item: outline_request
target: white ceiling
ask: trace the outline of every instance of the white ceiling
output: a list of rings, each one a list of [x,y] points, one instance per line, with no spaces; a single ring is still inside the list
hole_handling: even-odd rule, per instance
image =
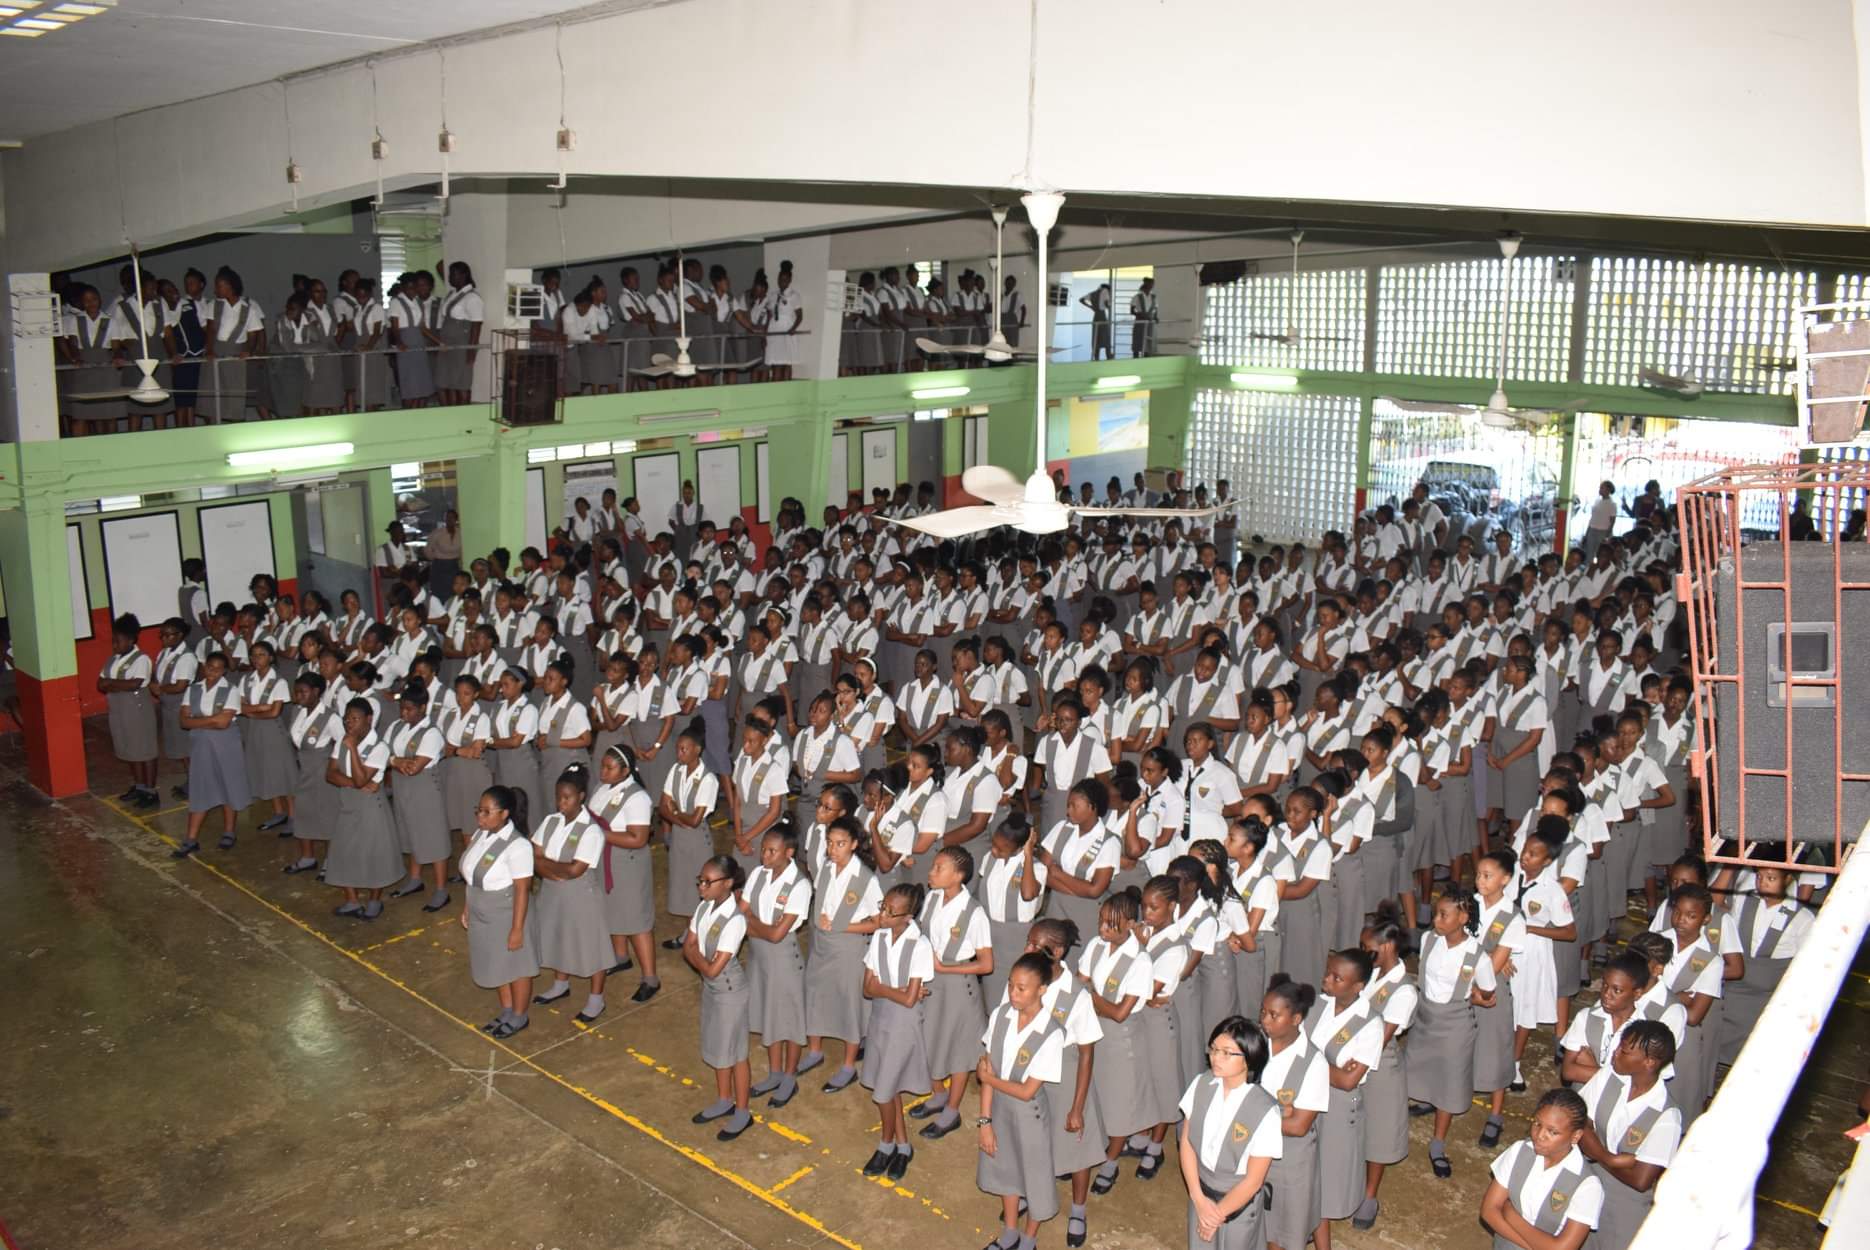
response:
[[[393,52],[412,44],[593,7],[592,0],[315,0],[119,0],[117,8],[36,39],[0,39],[0,140],[24,140],[126,113],[209,95],[360,56]]]

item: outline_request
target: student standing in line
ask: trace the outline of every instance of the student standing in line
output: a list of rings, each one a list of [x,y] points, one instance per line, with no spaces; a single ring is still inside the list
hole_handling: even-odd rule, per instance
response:
[[[988,915],[994,969],[983,978],[984,1002],[997,1003],[1004,994],[1006,978],[1015,959],[1026,950],[1029,933],[1043,903],[1047,871],[1044,864],[1035,860],[1036,840],[1022,815],[1014,813],[992,834],[989,853],[980,863],[974,888]]]
[[[750,1027],[761,1036],[767,1053],[768,1073],[749,1090],[752,1096],[772,1095],[769,1105],[782,1108],[796,1095],[801,1049],[806,1039],[805,1012],[805,960],[796,935],[812,911],[812,886],[796,861],[798,845],[796,826],[784,819],[760,836],[760,862],[748,878],[740,902],[750,941]]]
[[[840,784],[823,791],[818,801],[818,816],[823,826],[822,860],[813,878],[814,921],[804,987],[804,1006],[808,1048],[797,1069],[799,1076],[824,1063],[823,1042],[828,1036],[844,1042],[844,1062],[823,1087],[823,1093],[837,1093],[858,1079],[857,1059],[870,1007],[864,992],[865,951],[871,934],[876,931],[883,900],[866,831],[851,814],[856,798]]]
[[[709,820],[716,804],[719,782],[701,759],[706,729],[696,717],[676,739],[674,764],[665,778],[659,803],[659,812],[666,825],[669,856],[666,906],[672,914],[682,917],[694,915],[700,896],[692,884],[711,856],[714,846]],[[665,942],[665,949],[680,949],[681,941],[675,938]]]
[[[1520,1247],[1529,1250],[1580,1250],[1598,1225],[1603,1204],[1603,1188],[1578,1146],[1591,1124],[1589,1110],[1583,1099],[1573,1091],[1555,1087],[1540,1098],[1529,1138],[1503,1151],[1492,1163],[1490,1184],[1482,1199],[1480,1217],[1495,1234],[1495,1248]]]
[[[1490,1094],[1489,1114],[1477,1141],[1487,1149],[1497,1145],[1504,1126],[1505,1093],[1515,1079],[1516,1010],[1512,982],[1517,970],[1515,960],[1527,943],[1526,924],[1515,900],[1507,895],[1517,869],[1517,858],[1509,848],[1484,853],[1476,861],[1476,894],[1478,939],[1494,970],[1495,984],[1493,1003],[1478,1012],[1474,1078],[1476,1090]]]
[[[960,1128],[960,1113],[971,1063],[979,1057],[975,1040],[985,1016],[978,979],[993,970],[992,936],[986,912],[967,888],[975,873],[972,858],[964,848],[950,847],[936,853],[927,871],[929,890],[918,921],[933,951],[933,972],[922,1022],[931,1077],[942,1086],[933,1096],[909,1112],[911,1118],[935,1118],[919,1135],[934,1141]]]
[[[434,885],[423,911],[438,912],[450,902],[446,878],[453,845],[443,791],[441,766],[446,750],[446,739],[431,715],[428,693],[419,680],[412,680],[402,689],[398,704],[399,717],[386,734],[392,804],[399,844],[407,864],[407,878],[390,897],[404,897],[422,891],[422,868],[428,867]]]
[[[1320,1220],[1312,1235],[1318,1250],[1329,1250],[1331,1222],[1354,1217],[1365,1198],[1366,1179],[1362,1085],[1370,1072],[1382,1061],[1383,1025],[1381,1013],[1363,993],[1374,975],[1375,959],[1361,949],[1332,952],[1325,965],[1324,994],[1312,1008],[1307,1024],[1309,1040],[1325,1055],[1331,1105],[1319,1121]]]
[[[1093,1093],[1107,1139],[1103,1159],[1089,1187],[1091,1193],[1107,1194],[1117,1183],[1120,1159],[1126,1140],[1135,1135],[1147,1141],[1147,1133],[1167,1117],[1155,1104],[1155,1088],[1146,1066],[1148,1051],[1141,1012],[1154,993],[1152,966],[1137,932],[1137,898],[1127,889],[1102,901],[1098,934],[1081,953],[1078,969],[1091,991],[1091,1007],[1102,1028],[1092,1072]]]
[[[930,1086],[930,1064],[920,1015],[924,989],[935,976],[933,948],[916,923],[926,892],[921,884],[899,883],[886,892],[864,961],[863,992],[871,1007],[865,1035],[860,1080],[870,1092],[879,1114],[879,1146],[861,1170],[865,1176],[901,1180],[913,1157],[903,1105],[903,1094],[926,1094]]]
[[[434,372],[439,401],[445,405],[466,404],[470,401],[477,348],[485,318],[485,302],[475,288],[471,269],[465,262],[455,261],[447,266],[447,282],[452,289],[438,311],[440,351]]]
[[[459,862],[459,872],[467,884],[467,897],[459,923],[469,934],[471,975],[478,986],[497,990],[502,1011],[481,1029],[501,1041],[528,1027],[533,980],[540,970],[534,950],[529,920],[530,884],[534,859],[531,844],[522,830],[527,820],[524,792],[496,784],[485,790],[476,807],[476,832]]]
[[[123,614],[113,623],[112,638],[113,655],[97,676],[97,689],[107,697],[113,755],[130,768],[131,784],[118,800],[147,809],[157,806],[160,800],[155,788],[157,761],[161,747],[156,703],[150,692],[154,664],[138,646],[141,625],[135,615]]]
[[[1476,1088],[1475,1063],[1479,1032],[1476,1009],[1494,1006],[1494,965],[1479,936],[1480,905],[1472,894],[1456,884],[1435,901],[1430,933],[1423,938],[1417,972],[1418,999],[1406,1081],[1413,1116],[1420,1110],[1433,1111],[1433,1131],[1428,1150],[1432,1172],[1442,1180],[1453,1175],[1444,1144],[1454,1117],[1468,1111]]]
[[[276,670],[276,653],[273,643],[261,640],[254,642],[250,651],[253,669],[239,680],[241,734],[246,762],[249,792],[254,798],[270,801],[274,814],[257,827],[263,832],[278,829],[280,838],[291,835],[291,803],[297,780],[296,762],[288,735],[285,710],[291,700],[290,688]]]
[[[1403,1034],[1412,1027],[1419,1002],[1418,988],[1410,981],[1404,959],[1413,951],[1409,936],[1401,924],[1399,910],[1394,898],[1381,900],[1372,924],[1361,930],[1360,947],[1374,958],[1374,975],[1365,988],[1365,996],[1383,1021],[1381,1062],[1368,1073],[1363,1084],[1366,1189],[1364,1201],[1353,1219],[1353,1228],[1373,1228],[1381,1207],[1377,1194],[1386,1168],[1402,1162],[1408,1154],[1407,1065]]]
[[[1671,931],[1665,935],[1675,950],[1661,976],[1668,993],[1686,1009],[1687,1032],[1675,1061],[1675,1076],[1670,1083],[1670,1099],[1681,1112],[1685,1127],[1693,1124],[1712,1092],[1717,1046],[1718,1016],[1709,1020],[1719,1008],[1723,991],[1723,961],[1705,928],[1713,912],[1712,895],[1704,885],[1690,884],[1677,886],[1670,894]]]
[[[197,672],[198,662],[188,644],[188,627],[183,617],[171,617],[159,629],[161,648],[155,658],[149,688],[158,705],[162,754],[168,760],[181,762],[183,782],[171,788],[175,798],[186,799],[191,735],[181,724],[180,715],[186,693]]]
[[[290,743],[296,755],[297,775],[293,793],[291,830],[297,839],[299,856],[282,871],[292,876],[318,868],[318,842],[327,846],[334,835],[337,796],[325,780],[326,764],[343,731],[341,714],[324,704],[326,680],[317,672],[303,671],[292,685],[295,709],[288,730]]]
[[[720,1141],[732,1141],[751,1126],[749,1064],[750,990],[737,953],[746,935],[746,923],[736,896],[745,879],[738,862],[730,856],[716,856],[705,862],[695,880],[700,901],[682,939],[681,951],[685,962],[703,978],[701,1025],[701,1060],[715,1071],[717,1100],[691,1118],[698,1125],[727,1117],[727,1124],[715,1134]]]
[[[1625,1250],[1650,1212],[1655,1184],[1672,1161],[1682,1136],[1681,1113],[1669,1104],[1661,1074],[1668,1069],[1675,1055],[1675,1038],[1668,1027],[1657,1021],[1639,1020],[1630,1024],[1613,1053],[1610,1062],[1585,1084],[1579,1095],[1591,1113],[1591,1123],[1578,1144],[1603,1188],[1603,1205],[1592,1243],[1606,1250]]]
[[[1087,1205],[1093,1165],[1103,1165],[1108,1133],[1092,1091],[1097,1055],[1104,1034],[1091,1001],[1095,996],[1089,984],[1078,979],[1067,959],[1079,936],[1075,926],[1068,920],[1047,919],[1036,922],[1030,933],[1030,950],[1046,955],[1052,966],[1052,975],[1042,994],[1042,1006],[1063,1036],[1060,1076],[1043,1087],[1052,1126],[1052,1161],[1060,1174],[1070,1176],[1071,1195],[1066,1238],[1067,1246],[1083,1246],[1089,1234]]]
[[[353,697],[344,709],[342,737],[334,745],[326,770],[326,782],[336,789],[337,824],[323,879],[326,884],[343,889],[345,898],[334,914],[372,921],[381,915],[383,891],[403,878],[405,871],[392,816],[381,788],[389,762],[389,748],[373,730],[377,707],[367,698]]]
[[[1268,824],[1254,816],[1230,822],[1223,849],[1231,862],[1228,882],[1245,917],[1245,928],[1228,938],[1232,951],[1237,1002],[1244,1011],[1263,1000],[1268,982],[1281,966],[1282,950],[1279,923],[1279,894],[1284,880],[1289,879],[1291,868],[1276,848],[1268,850],[1271,837]]]
[[[461,834],[463,847],[475,828],[474,815],[480,795],[492,784],[492,772],[486,757],[492,734],[492,721],[481,701],[482,685],[476,676],[465,672],[452,682],[453,702],[434,719],[443,737],[442,784],[446,825],[452,834]]]
[[[1253,1250],[1265,1244],[1265,1185],[1272,1166],[1284,1153],[1281,1104],[1259,1083],[1268,1060],[1268,1041],[1259,1028],[1242,1016],[1232,1014],[1213,1028],[1206,1049],[1208,1072],[1193,1079],[1179,1106],[1184,1116],[1179,1142],[1180,1167],[1190,1195],[1188,1217],[1190,1247],[1202,1250]]]
[[[1267,1244],[1277,1250],[1303,1250],[1321,1218],[1317,1120],[1330,1106],[1329,1066],[1321,1050],[1306,1037],[1305,1020],[1317,998],[1313,987],[1292,982],[1282,974],[1274,974],[1260,1006],[1260,1025],[1268,1040],[1269,1055],[1258,1081],[1273,1096],[1281,1111],[1282,1152],[1269,1169],[1267,1181],[1280,1200],[1274,1203],[1267,1222]]]
[[[1789,868],[1762,865],[1754,871],[1753,892],[1734,896],[1722,933],[1731,933],[1744,963],[1741,977],[1724,983],[1722,1009],[1716,1032],[1717,1060],[1731,1066],[1790,964],[1815,924],[1815,913],[1787,895],[1793,879]],[[1762,860],[1785,855],[1784,844],[1756,847],[1752,855]]]
[[[199,832],[209,811],[222,809],[224,831],[218,845],[223,851],[235,846],[235,827],[240,814],[251,802],[239,731],[235,724],[239,714],[239,692],[227,675],[228,659],[219,649],[210,651],[200,663],[198,680],[188,688],[179,716],[180,727],[190,732],[189,812],[186,839],[171,855],[183,859],[200,851]]]
[[[642,969],[642,980],[631,1002],[648,1002],[660,989],[653,936],[655,913],[651,854],[649,848],[654,807],[653,799],[636,774],[630,751],[622,745],[611,745],[598,756],[599,788],[591,795],[589,810],[607,842],[603,864],[604,908],[614,959],[609,971],[613,974],[631,968],[633,952]]]
[[[1180,1075],[1181,1051],[1173,997],[1185,978],[1194,957],[1185,929],[1175,922],[1181,884],[1173,876],[1161,875],[1151,878],[1142,888],[1132,887],[1125,893],[1136,900],[1142,924],[1135,931],[1144,944],[1144,953],[1151,966],[1152,996],[1145,1002],[1141,1034],[1144,1070],[1151,1087],[1153,1112],[1160,1118],[1147,1135],[1132,1135],[1122,1153],[1141,1156],[1135,1176],[1140,1181],[1153,1180],[1163,1166],[1165,1138],[1179,1116],[1179,1096],[1185,1087]]]
[[[1554,957],[1554,942],[1575,939],[1577,928],[1567,893],[1558,876],[1556,860],[1563,847],[1567,831],[1564,817],[1541,817],[1527,838],[1509,893],[1525,921],[1526,945],[1514,958],[1515,969],[1511,983],[1515,1015],[1515,1072],[1511,1089],[1524,1086],[1522,1065],[1526,1042],[1536,1028],[1557,1023],[1559,992]]]
[[[542,882],[532,921],[539,964],[557,974],[551,987],[531,1000],[535,1004],[548,1004],[569,996],[572,976],[590,979],[590,994],[575,1019],[586,1026],[596,1021],[606,1008],[603,991],[613,958],[605,916],[600,866],[606,841],[603,829],[587,809],[588,769],[576,762],[559,773],[554,789],[554,811],[541,822],[532,836],[533,871]]]
[[[1040,1226],[1058,1214],[1050,1107],[1042,1087],[1061,1078],[1066,1034],[1044,1007],[1044,989],[1052,978],[1052,960],[1041,952],[1027,952],[1015,964],[1008,982],[1008,1001],[996,1009],[979,1038],[985,1050],[975,1066],[981,1085],[976,1184],[982,1191],[1002,1197],[1002,1229],[996,1244],[1001,1250],[1034,1250]]]
[[[496,783],[524,792],[529,811],[543,809],[543,803],[535,804],[540,787],[538,755],[534,743],[539,721],[538,710],[527,697],[532,687],[531,675],[519,667],[508,667],[499,680],[500,700],[493,709],[490,743],[494,751],[493,771]]]

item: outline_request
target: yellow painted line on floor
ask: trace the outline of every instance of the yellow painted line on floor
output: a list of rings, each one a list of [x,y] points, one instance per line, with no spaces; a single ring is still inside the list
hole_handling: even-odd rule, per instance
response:
[[[431,926],[424,926],[381,941],[355,949],[356,953],[364,953],[374,951],[418,936],[428,931]]]
[[[1758,1199],[1778,1207],[1798,1213],[1815,1220],[1820,1219],[1820,1213],[1799,1204],[1771,1197],[1764,1194],[1756,1194]]]
[[[806,1165],[770,1187],[770,1192],[777,1193],[783,1190],[815,1171],[815,1165]]]
[[[862,1245],[839,1234],[815,1216],[781,1199],[774,1191],[714,1161],[711,1157],[670,1137],[652,1125],[606,1099],[481,1032],[479,1028],[453,1014],[439,1004],[268,899],[200,855],[189,857],[200,867],[339,954],[397,988],[451,1022],[512,1056],[515,1060],[662,1145],[848,1250],[863,1250]],[[151,826],[146,818],[109,806],[172,848],[180,843]]]

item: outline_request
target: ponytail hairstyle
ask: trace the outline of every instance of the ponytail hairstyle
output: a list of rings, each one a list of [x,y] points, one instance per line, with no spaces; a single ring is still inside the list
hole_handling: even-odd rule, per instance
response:
[[[834,819],[827,828],[827,833],[833,829],[842,831],[854,842],[854,858],[872,871],[876,870],[875,855],[869,832],[863,823],[849,814]]]
[[[526,796],[523,789],[496,784],[483,791],[483,797],[491,800],[499,810],[507,814],[508,820],[522,836],[526,836],[529,827]]]
[[[942,784],[944,769],[940,750],[934,743],[922,743],[910,748],[909,754],[913,755],[922,760],[929,768],[933,784],[938,788]]]
[[[1028,950],[1021,954],[1014,963],[1009,973],[1009,981],[1012,975],[1023,971],[1036,977],[1041,987],[1048,985],[1055,975],[1055,965],[1050,956],[1042,951]]]
[[[1109,791],[1102,781],[1093,776],[1085,778],[1072,786],[1069,793],[1080,795],[1092,808],[1097,818],[1101,821],[1110,811]]]
[[[555,781],[557,786],[571,786],[580,796],[581,803],[589,793],[589,767],[581,763],[573,763],[565,768]]]
[[[1145,758],[1154,762],[1164,769],[1169,781],[1180,783],[1182,772],[1182,762],[1179,756],[1165,746],[1159,746],[1151,749],[1145,754]]]
[[[625,781],[631,781],[636,779],[636,767],[632,753],[624,748],[621,744],[612,744],[603,754],[602,759],[615,759],[621,768]]]
[[[1228,889],[1229,872],[1231,863],[1221,842],[1210,838],[1203,838],[1190,843],[1188,850],[1189,856],[1202,862],[1207,869],[1216,889],[1216,897],[1211,899],[1217,906],[1225,899]]]
[[[1375,971],[1375,958],[1373,954],[1358,947],[1351,947],[1331,952],[1328,958],[1339,960],[1351,965],[1358,975],[1360,991],[1370,983]]]
[[[1070,952],[1079,944],[1080,934],[1076,923],[1067,918],[1046,918],[1034,922],[1029,931],[1029,941],[1040,942],[1049,949],[1054,948],[1059,952],[1058,961],[1061,965],[1065,963]]]
[[[764,832],[763,838],[777,838],[787,853],[792,856],[796,856],[799,843],[798,831],[795,822],[788,816],[783,816]]]
[[[926,886],[916,882],[901,882],[891,888],[885,896],[885,901],[891,898],[899,898],[910,903],[912,918],[919,916],[926,896]]]
[[[738,891],[745,883],[745,872],[738,860],[730,856],[715,856],[706,861],[704,868],[713,870],[727,878],[733,890]]]
[[[1496,864],[1505,876],[1510,880],[1517,866],[1518,860],[1517,854],[1508,846],[1504,846],[1489,851],[1479,857],[1480,860],[1490,861]]]
[[[1175,876],[1164,874],[1149,878],[1142,888],[1138,897],[1139,905],[1142,898],[1151,895],[1166,899],[1172,907],[1179,904],[1181,883]]]
[[[548,666],[548,671],[557,673],[563,678],[568,693],[575,677],[575,663],[569,655],[563,655],[550,662]]]
[[[1267,997],[1276,997],[1292,1011],[1302,1018],[1306,1016],[1317,999],[1317,992],[1310,984],[1297,982],[1284,972],[1277,972],[1268,980],[1266,992]]]
[[[1253,849],[1256,860],[1266,847],[1269,836],[1268,825],[1257,816],[1245,816],[1229,822],[1228,828],[1229,834],[1236,834]]]
[[[1179,890],[1182,885],[1193,884],[1198,895],[1217,907],[1225,896],[1219,884],[1210,878],[1204,861],[1191,854],[1183,854],[1172,859],[1165,869],[1165,876],[1176,881]]]
[[[974,880],[975,866],[973,855],[966,847],[957,845],[942,848],[936,855],[936,859],[946,859],[955,869],[960,876],[964,888]]]
[[[1377,904],[1372,920],[1363,930],[1377,946],[1393,946],[1400,961],[1412,953],[1414,946],[1409,930],[1403,925],[1399,905],[1394,898],[1385,898]]]
[[[698,751],[705,751],[707,735],[705,723],[701,717],[695,716],[683,729],[677,737],[690,740]]]
[[[1466,916],[1462,929],[1471,936],[1478,934],[1480,911],[1478,899],[1473,891],[1458,883],[1451,883],[1441,894],[1441,900],[1448,903]]]
[[[1622,1036],[1623,1041],[1632,1043],[1645,1058],[1656,1061],[1659,1069],[1667,1067],[1674,1060],[1677,1049],[1672,1031],[1666,1024],[1659,1020],[1649,1020],[1638,1018],[1627,1023]]]

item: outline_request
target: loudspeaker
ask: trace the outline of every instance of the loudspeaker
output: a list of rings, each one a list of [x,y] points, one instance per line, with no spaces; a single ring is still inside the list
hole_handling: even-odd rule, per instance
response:
[[[497,421],[508,426],[532,426],[554,424],[560,420],[559,393],[560,355],[554,351],[527,350],[504,352],[501,400]]]
[[[1744,783],[1747,806],[1745,834],[1749,841],[1804,841],[1829,847],[1837,830],[1851,843],[1870,817],[1870,781],[1839,781],[1840,773],[1870,774],[1870,737],[1845,714],[1870,710],[1870,590],[1838,590],[1831,543],[1756,542],[1722,558],[1715,569],[1718,671],[1741,678],[1715,684],[1715,832],[1730,839],[1742,835],[1739,801]],[[1844,582],[1870,582],[1870,544],[1846,544],[1840,548]],[[1744,707],[1746,767],[1785,770],[1786,774],[1741,774],[1740,725]],[[1835,686],[1794,686],[1787,678],[1836,678]],[[1741,592],[1738,581],[1785,583],[1786,589],[1752,586]],[[1787,786],[1791,792],[1791,822],[1786,821]]]

